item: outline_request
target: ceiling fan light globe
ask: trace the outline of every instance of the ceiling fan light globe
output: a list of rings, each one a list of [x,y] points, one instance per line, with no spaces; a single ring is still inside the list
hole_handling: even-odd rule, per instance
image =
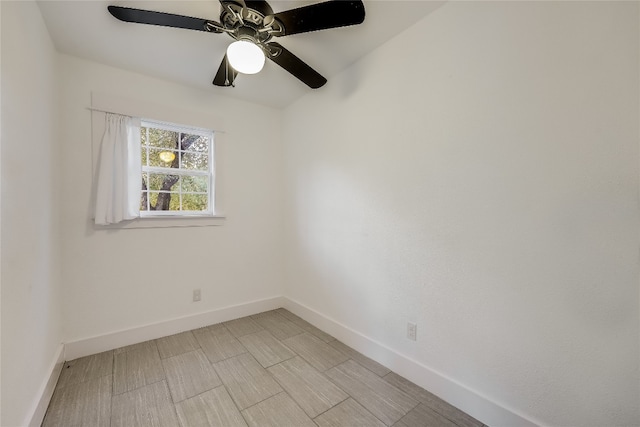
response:
[[[265,62],[265,55],[261,48],[249,41],[239,40],[230,44],[227,50],[227,57],[230,64],[237,72],[245,74],[255,74],[261,71]]]

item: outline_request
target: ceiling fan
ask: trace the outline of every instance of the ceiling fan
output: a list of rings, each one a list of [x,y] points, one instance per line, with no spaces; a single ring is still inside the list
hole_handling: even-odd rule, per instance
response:
[[[229,46],[212,83],[217,86],[235,86],[234,82],[239,72],[253,74],[261,69],[265,56],[313,89],[323,86],[327,80],[307,64],[277,42],[271,41],[273,37],[279,37],[308,32],[359,24],[364,21],[365,13],[364,6],[361,0],[332,0],[275,13],[266,0],[220,0],[221,5],[220,22],[204,19],[161,12],[110,5],[108,9],[113,16],[121,21],[195,30],[214,33],[225,33],[237,40]],[[257,68],[242,70],[242,64],[237,63],[236,54],[238,48],[252,50],[259,55]]]

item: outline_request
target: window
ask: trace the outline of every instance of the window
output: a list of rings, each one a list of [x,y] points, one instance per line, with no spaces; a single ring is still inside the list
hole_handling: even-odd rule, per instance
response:
[[[141,120],[141,158],[142,174],[141,217],[180,216],[212,216],[214,212],[214,158],[214,133],[210,130],[193,128],[167,123]]]

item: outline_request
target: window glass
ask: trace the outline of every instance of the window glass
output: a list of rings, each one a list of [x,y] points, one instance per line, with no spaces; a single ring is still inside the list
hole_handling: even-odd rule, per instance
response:
[[[189,128],[177,125],[147,121],[142,121],[141,130],[141,158],[142,176],[141,217],[169,215],[179,216],[188,215],[213,215],[213,210],[213,135],[213,131]]]

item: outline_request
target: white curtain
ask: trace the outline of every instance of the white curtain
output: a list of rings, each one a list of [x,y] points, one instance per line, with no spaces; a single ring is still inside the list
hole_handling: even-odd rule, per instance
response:
[[[112,224],[140,217],[141,181],[140,119],[114,114],[106,113],[105,132],[101,144],[99,163],[95,212],[95,224],[102,225]]]

